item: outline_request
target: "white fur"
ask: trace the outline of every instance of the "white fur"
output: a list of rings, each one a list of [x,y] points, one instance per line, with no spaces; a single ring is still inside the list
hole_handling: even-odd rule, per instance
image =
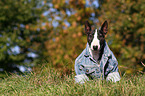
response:
[[[89,51],[92,57],[97,61],[99,57],[99,53],[100,45],[100,41],[97,36],[98,34],[97,35],[97,30],[96,28],[93,40],[91,44],[91,48],[89,48]],[[93,47],[94,46],[98,46],[98,50],[94,50]]]
[[[91,44],[91,50],[93,50],[93,46],[98,46],[98,50],[100,47],[100,42],[97,36],[98,34],[97,33],[97,29],[96,29],[93,40]]]

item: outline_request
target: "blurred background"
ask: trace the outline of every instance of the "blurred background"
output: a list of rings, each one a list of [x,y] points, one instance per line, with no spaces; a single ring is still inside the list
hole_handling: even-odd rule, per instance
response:
[[[83,50],[86,46],[87,41],[86,36],[84,32],[84,23],[87,19],[93,26],[94,24],[98,29],[104,21],[107,20],[109,24],[109,31],[106,37],[106,41],[107,41],[110,48],[115,55],[119,63],[119,69],[121,74],[134,74],[140,73],[142,74],[145,70],[145,66],[142,65],[145,63],[145,1],[143,0],[0,0],[0,78],[3,78],[11,73],[21,73],[39,70],[43,66],[47,66],[52,67],[59,71],[63,74],[71,74],[74,70],[74,62],[76,58]]]

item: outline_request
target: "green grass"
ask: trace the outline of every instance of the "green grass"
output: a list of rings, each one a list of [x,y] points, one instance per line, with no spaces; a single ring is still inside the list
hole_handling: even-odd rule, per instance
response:
[[[0,80],[0,96],[6,95],[11,96],[39,96],[43,95],[54,96],[99,96],[97,95],[106,96],[145,96],[145,75],[136,76],[126,77],[127,76],[122,77],[121,81],[115,83],[98,80],[89,81],[84,84],[80,85],[81,84],[75,84],[74,79],[75,74],[72,74],[68,76],[63,76],[65,77],[61,78],[60,73],[53,70],[54,69],[46,68],[46,67],[41,70],[41,71],[33,73],[22,75],[17,75],[15,74],[4,79]]]

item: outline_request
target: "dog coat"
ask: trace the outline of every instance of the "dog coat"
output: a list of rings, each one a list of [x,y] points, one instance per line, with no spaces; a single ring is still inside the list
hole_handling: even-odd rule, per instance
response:
[[[111,81],[115,82],[120,80],[120,76],[118,72],[118,63],[114,55],[110,49],[109,48],[106,42],[105,43],[104,52],[103,52],[101,60],[98,62],[93,59],[93,58],[90,54],[89,50],[89,46],[88,42],[86,47],[80,55],[76,58],[75,63],[75,73],[76,71],[75,81],[78,83],[84,83],[84,82],[89,80],[90,79],[96,79],[94,78],[100,79],[98,78],[102,79],[106,79],[107,81],[111,80]]]

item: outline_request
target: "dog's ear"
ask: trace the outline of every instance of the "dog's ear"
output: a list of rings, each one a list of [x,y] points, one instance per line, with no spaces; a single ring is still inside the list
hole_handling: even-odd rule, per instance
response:
[[[102,24],[101,29],[103,31],[104,35],[106,35],[108,31],[108,22],[106,21]]]
[[[87,20],[85,23],[85,30],[86,34],[90,34],[91,28],[91,26],[89,22]]]

